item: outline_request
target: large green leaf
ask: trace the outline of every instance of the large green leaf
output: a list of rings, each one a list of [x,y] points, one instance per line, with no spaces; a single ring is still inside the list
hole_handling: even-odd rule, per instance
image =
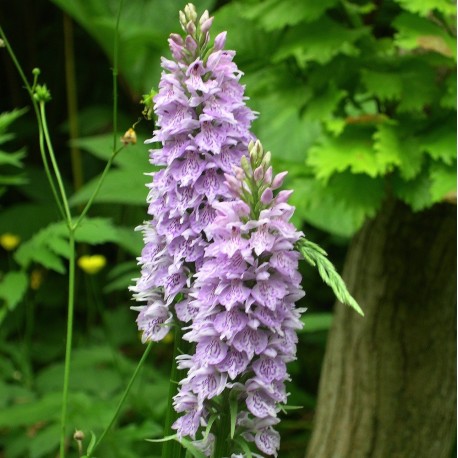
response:
[[[279,44],[278,49],[274,54],[273,60],[276,62],[283,60],[289,57],[294,57],[300,66],[304,66],[309,62],[313,61],[322,64],[326,63],[338,54],[343,54],[347,56],[355,56],[359,54],[359,50],[355,43],[356,40],[360,38],[368,32],[367,28],[363,27],[356,29],[350,29],[333,20],[326,16],[321,17],[321,18],[305,27],[301,25],[295,26],[285,32],[283,40]]]
[[[452,36],[436,23],[426,18],[420,17],[414,14],[406,13],[402,13],[397,17],[393,23],[398,32],[395,37],[395,41],[396,45],[403,49],[410,50],[418,48],[429,51],[433,51],[448,57],[452,57],[456,60],[456,38]]]
[[[303,22],[309,23],[314,21],[321,17],[325,11],[336,4],[338,0],[325,0],[318,2],[302,2],[295,0],[268,0],[261,3],[257,2],[252,4],[246,3],[242,11],[243,16],[260,23],[265,30],[270,31],[280,29],[286,26],[291,26]]]
[[[107,173],[94,202],[99,203],[104,203],[134,205],[146,205],[146,199],[148,191],[145,185],[151,181],[151,177],[145,175],[146,171],[130,169],[119,170],[115,169]],[[84,185],[83,187],[70,198],[70,205],[75,206],[88,202],[96,188],[100,177],[98,176]]]
[[[398,167],[403,178],[409,180],[415,177],[421,170],[423,162],[423,156],[419,141],[412,131],[403,132],[398,124],[391,122],[378,125],[373,137],[374,141],[374,148],[379,154],[379,159],[387,165],[386,171],[393,171],[392,165]]]
[[[304,220],[314,226],[342,237],[350,237],[361,227],[366,218],[374,216],[379,209],[384,196],[384,184],[381,178],[373,179],[363,174],[353,174],[349,172],[336,174],[325,184],[310,177],[296,178],[290,183],[294,191],[290,201],[297,208],[293,220],[300,228]]]
[[[447,0],[394,0],[398,3],[405,9],[411,12],[426,16],[434,10],[436,10],[447,15],[456,15],[456,6],[455,2]]]
[[[378,71],[365,69],[361,69],[361,79],[367,90],[382,100],[398,100],[401,98],[403,91],[402,79],[397,71]]]
[[[394,175],[392,178],[392,184],[395,195],[410,206],[415,211],[423,210],[432,204],[432,198],[430,190],[431,184],[431,180],[428,171],[425,169],[414,178],[407,181],[403,179],[398,175]]]
[[[307,160],[307,164],[311,166],[316,174],[317,178],[327,180],[332,175],[337,172],[341,172],[348,170],[355,174],[365,173],[371,177],[381,176],[391,170],[396,165],[400,163],[400,158],[395,150],[381,148],[381,147],[374,149],[372,139],[373,131],[371,127],[348,126],[345,130],[343,134],[338,137],[321,136],[317,144],[310,148]]]
[[[456,159],[457,138],[455,128],[456,124],[455,120],[449,118],[444,120],[439,124],[434,126],[426,133],[420,137],[421,145],[422,149],[428,153],[433,159],[439,159],[448,165],[452,165]]]

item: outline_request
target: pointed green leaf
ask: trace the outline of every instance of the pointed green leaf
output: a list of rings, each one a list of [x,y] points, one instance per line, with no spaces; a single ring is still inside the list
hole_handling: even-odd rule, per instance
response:
[[[402,13],[394,20],[393,25],[398,31],[395,37],[395,44],[403,49],[410,50],[420,48],[427,51],[433,51],[448,57],[452,57],[456,59],[456,39],[450,35],[441,27],[436,23],[426,18],[420,17],[416,14]]]
[[[431,182],[428,170],[425,168],[421,173],[417,175],[412,179],[407,181],[397,174],[394,175],[391,180],[393,189],[395,193],[395,195],[411,207],[415,212],[429,207],[432,203],[432,197],[430,192]]]
[[[360,52],[354,43],[357,39],[368,33],[368,29],[363,27],[355,29],[350,29],[344,26],[340,23],[331,19],[327,16],[324,16],[305,27],[301,24],[293,27],[286,31],[273,57],[273,62],[279,62],[293,56],[297,61],[299,66],[303,67],[309,62],[317,62],[321,64],[328,62],[338,54],[342,54],[348,56],[357,56]]]
[[[430,190],[432,201],[437,202],[442,200],[447,194],[456,193],[457,187],[457,171],[456,164],[452,167],[441,162],[438,161],[431,164],[430,171],[431,185]]]
[[[452,165],[456,159],[457,147],[457,141],[455,120],[451,119],[445,119],[428,132],[420,137],[421,147],[425,151],[435,160],[439,160],[448,165]]]
[[[88,446],[87,451],[87,455],[91,455],[92,452],[96,443],[96,436],[92,430],[90,433],[91,434],[91,438],[89,443]]]
[[[306,254],[308,257],[313,259],[320,275],[323,281],[330,286],[339,301],[350,306],[358,313],[363,316],[365,316],[361,308],[348,291],[344,281],[340,275],[338,274],[333,265],[322,251],[316,249],[316,244],[307,240],[306,238],[301,238],[297,244],[297,248],[302,254]]]
[[[0,114],[0,133],[3,133],[10,125],[12,123],[21,116],[29,110],[26,106],[25,108],[19,109],[15,109],[9,112],[5,112]]]
[[[234,438],[236,425],[238,409],[238,401],[233,396],[230,400],[229,404],[230,412],[230,438],[232,439]]]
[[[431,11],[436,10],[447,15],[456,15],[456,5],[454,2],[447,0],[394,0],[399,4],[405,9],[411,12],[420,14],[422,16],[427,16]]]
[[[7,307],[10,311],[14,310],[14,309],[24,296],[27,290],[28,284],[28,279],[27,274],[23,271],[10,271],[1,279],[0,284],[0,298],[4,300]]]
[[[374,150],[372,137],[373,133],[372,128],[355,126],[350,126],[338,137],[322,136],[318,142],[309,151],[306,163],[313,168],[317,177],[326,181],[336,172],[342,172],[348,169],[354,174],[358,174],[363,173],[373,177],[387,173],[395,165],[401,161],[395,151],[387,150],[380,148]]]
[[[95,245],[110,242],[117,242],[119,239],[119,235],[116,228],[109,218],[85,218],[78,227],[75,232],[75,239],[80,242],[83,242]]]
[[[338,0],[325,0],[318,2],[299,2],[296,0],[269,0],[262,2],[250,5],[246,5],[242,12],[243,17],[249,18],[258,23],[267,31],[282,29],[286,26],[290,26],[295,25],[302,21],[308,23],[313,22],[323,15],[325,11],[336,4]]]

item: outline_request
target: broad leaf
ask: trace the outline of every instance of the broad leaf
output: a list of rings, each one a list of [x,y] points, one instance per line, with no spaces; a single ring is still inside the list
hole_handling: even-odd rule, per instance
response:
[[[4,302],[9,310],[12,311],[22,299],[27,291],[28,283],[28,278],[27,274],[23,271],[9,271],[0,281],[0,297]]]

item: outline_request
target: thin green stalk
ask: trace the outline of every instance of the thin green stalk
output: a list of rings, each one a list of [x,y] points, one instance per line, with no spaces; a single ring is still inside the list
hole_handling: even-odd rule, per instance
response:
[[[90,458],[94,452],[103,440],[112,427],[115,422],[126,399],[137,376],[140,370],[148,356],[153,346],[154,342],[150,342],[146,348],[141,359],[138,364],[119,402],[115,412],[110,422],[96,442],[93,448],[88,452],[87,457]]]
[[[115,151],[113,153],[109,159],[100,177],[92,194],[81,213],[78,217],[76,222],[73,227],[74,230],[79,226],[82,221],[91,207],[95,198],[96,197],[107,174],[111,167],[116,156],[124,147],[124,145]]]
[[[58,194],[50,169],[48,160],[46,154],[44,142],[44,138],[42,125],[41,118],[39,112],[38,107],[34,102],[34,107],[36,114],[38,123],[39,131],[39,147],[46,175],[52,191],[55,201],[57,205],[62,218],[64,220],[66,219],[66,215],[61,201]]]
[[[164,428],[163,437],[166,437],[173,434],[172,426],[177,417],[176,413],[173,407],[173,398],[177,391],[177,383],[179,371],[177,367],[176,358],[180,353],[180,345],[182,341],[182,333],[180,328],[177,325],[174,329],[174,343],[172,363],[170,375],[170,379],[168,397],[168,403]],[[162,458],[179,458],[183,449],[178,441],[167,441],[163,443],[162,452]]]
[[[44,140],[40,113],[37,101],[33,97],[38,73],[35,74],[33,87],[31,87],[7,38],[0,25],[0,35],[4,42],[8,52],[30,96],[37,120],[39,129],[39,145],[46,175],[48,180],[54,197],[59,210],[64,220],[65,218],[65,213],[57,192],[50,170],[44,145]]]
[[[67,329],[66,338],[65,364],[64,369],[64,377],[63,396],[61,416],[61,427],[60,450],[60,458],[65,458],[65,445],[66,429],[67,415],[68,399],[70,375],[70,368],[72,348],[73,328],[75,280],[75,240],[74,231],[70,229],[69,232],[69,246],[70,250],[69,263],[69,280],[68,303]]]
[[[46,117],[45,102],[40,100],[40,112],[41,116],[42,128],[44,135],[49,154],[56,178],[62,201],[65,213],[65,217],[68,227],[71,228],[71,224],[72,218],[65,189],[58,165],[56,159],[54,152],[47,125]]]

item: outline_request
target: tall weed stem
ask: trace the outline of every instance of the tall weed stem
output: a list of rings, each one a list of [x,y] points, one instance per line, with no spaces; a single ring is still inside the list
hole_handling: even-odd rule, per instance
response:
[[[60,450],[60,457],[65,458],[65,445],[66,431],[67,415],[68,399],[70,375],[71,356],[72,350],[73,328],[74,304],[75,268],[75,239],[74,230],[70,229],[69,232],[69,246],[70,250],[69,267],[69,281],[67,319],[66,348],[65,354],[64,377],[64,381],[62,397],[63,398],[61,414],[61,427]]]

